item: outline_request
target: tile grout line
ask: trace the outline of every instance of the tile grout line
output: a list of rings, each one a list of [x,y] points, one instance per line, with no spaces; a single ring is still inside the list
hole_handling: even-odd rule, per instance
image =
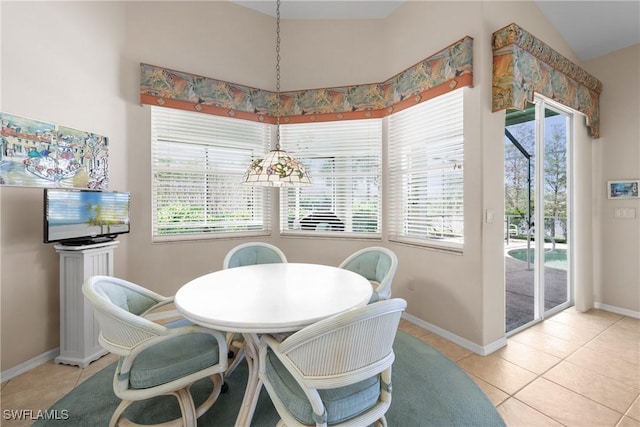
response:
[[[559,357],[560,361],[557,362],[540,374],[538,374],[516,364],[519,367],[537,375],[538,376],[516,391],[512,395],[508,393],[507,394],[512,398],[561,424],[561,422],[550,415],[542,412],[532,407],[516,397],[515,395],[534,382],[541,378],[580,396],[596,404],[606,408],[616,413],[620,416],[615,424],[617,426],[631,409],[636,400],[640,399],[640,394],[629,405],[622,414],[619,411],[567,387],[543,376],[548,372],[564,362],[580,367],[567,359],[574,354],[584,348],[590,343],[597,339],[605,333],[616,324],[625,318],[622,316],[593,337],[563,357],[560,357],[518,341],[519,344],[524,345],[555,357]],[[560,340],[571,343],[565,339],[540,331],[538,332]],[[615,379],[607,377],[606,375],[598,374],[610,380],[618,382]],[[506,402],[506,400],[496,406],[496,408]],[[499,389],[505,393],[506,391]],[[490,385],[499,388],[492,384]],[[640,393],[637,388],[631,387],[636,389]],[[567,326],[572,326],[564,324]]]

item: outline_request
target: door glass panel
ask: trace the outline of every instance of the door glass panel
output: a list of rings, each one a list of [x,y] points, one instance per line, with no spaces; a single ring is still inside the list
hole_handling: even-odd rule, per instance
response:
[[[506,333],[536,320],[536,302],[534,250],[535,240],[533,222],[535,215],[535,142],[535,126],[534,107],[532,103],[524,112],[512,111],[507,114],[505,138],[505,262],[506,306]]]
[[[544,299],[544,308],[545,312],[567,303],[569,299],[568,286],[568,248],[567,244],[569,235],[568,210],[568,128],[568,121],[566,116],[546,108],[545,112],[544,135],[544,180],[543,184],[544,194],[544,265],[543,269]]]

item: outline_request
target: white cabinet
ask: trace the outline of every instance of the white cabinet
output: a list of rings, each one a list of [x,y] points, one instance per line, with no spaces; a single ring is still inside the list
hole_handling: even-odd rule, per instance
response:
[[[114,250],[118,244],[118,240],[105,243],[80,246],[54,245],[60,257],[60,355],[55,358],[55,362],[61,364],[77,365],[83,368],[93,361],[107,353],[100,345],[98,341],[99,326],[94,317],[93,307],[85,299],[81,289],[84,280],[93,275],[105,275],[112,276],[114,271]]]

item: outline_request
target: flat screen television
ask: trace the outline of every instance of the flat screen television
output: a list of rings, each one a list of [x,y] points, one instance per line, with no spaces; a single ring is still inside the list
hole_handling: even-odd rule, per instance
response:
[[[79,189],[47,188],[44,191],[44,243],[58,242],[65,245],[76,246],[106,242],[114,239],[117,235],[130,232],[130,192],[102,191]]]

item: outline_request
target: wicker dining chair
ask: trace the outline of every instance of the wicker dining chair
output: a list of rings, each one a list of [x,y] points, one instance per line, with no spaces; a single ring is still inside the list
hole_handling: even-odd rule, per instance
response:
[[[374,302],[391,298],[391,289],[392,281],[398,266],[398,260],[396,254],[388,248],[380,247],[375,246],[362,249],[352,254],[343,261],[338,267],[355,272],[365,277],[371,282],[373,289],[373,293],[370,302]]]
[[[394,355],[392,347],[402,313],[407,305],[405,300],[395,298],[352,309],[320,321],[293,334],[281,341],[269,335],[261,336],[259,348],[259,375],[281,419],[278,426],[314,425],[319,426],[362,426],[376,424],[386,426],[385,415],[391,404],[391,374]]]
[[[264,242],[247,242],[239,245],[233,248],[228,252],[223,261],[223,269],[238,267],[249,265],[276,263],[286,263],[287,259],[282,250],[275,246]],[[226,336],[230,359],[226,375],[227,376],[231,375],[238,365],[244,359],[243,339],[242,335],[238,333],[228,332]]]
[[[237,246],[233,248],[228,252],[223,261],[223,269],[249,265],[273,263],[287,263],[286,255],[276,246],[263,242],[248,242]]]
[[[109,276],[92,276],[83,282],[82,291],[95,310],[95,316],[100,326],[99,341],[103,348],[120,356],[113,380],[114,394],[122,400],[112,416],[109,426],[125,425],[137,425],[122,414],[131,403],[166,394],[176,396],[181,410],[182,417],[161,425],[166,426],[196,426],[196,420],[210,408],[217,399],[223,385],[223,374],[227,368],[227,347],[224,333],[192,324],[185,319],[163,325],[148,319],[150,312],[173,302],[173,297],[166,297],[130,282]],[[196,409],[189,388],[194,382],[207,377],[213,382],[213,390],[206,400]]]

